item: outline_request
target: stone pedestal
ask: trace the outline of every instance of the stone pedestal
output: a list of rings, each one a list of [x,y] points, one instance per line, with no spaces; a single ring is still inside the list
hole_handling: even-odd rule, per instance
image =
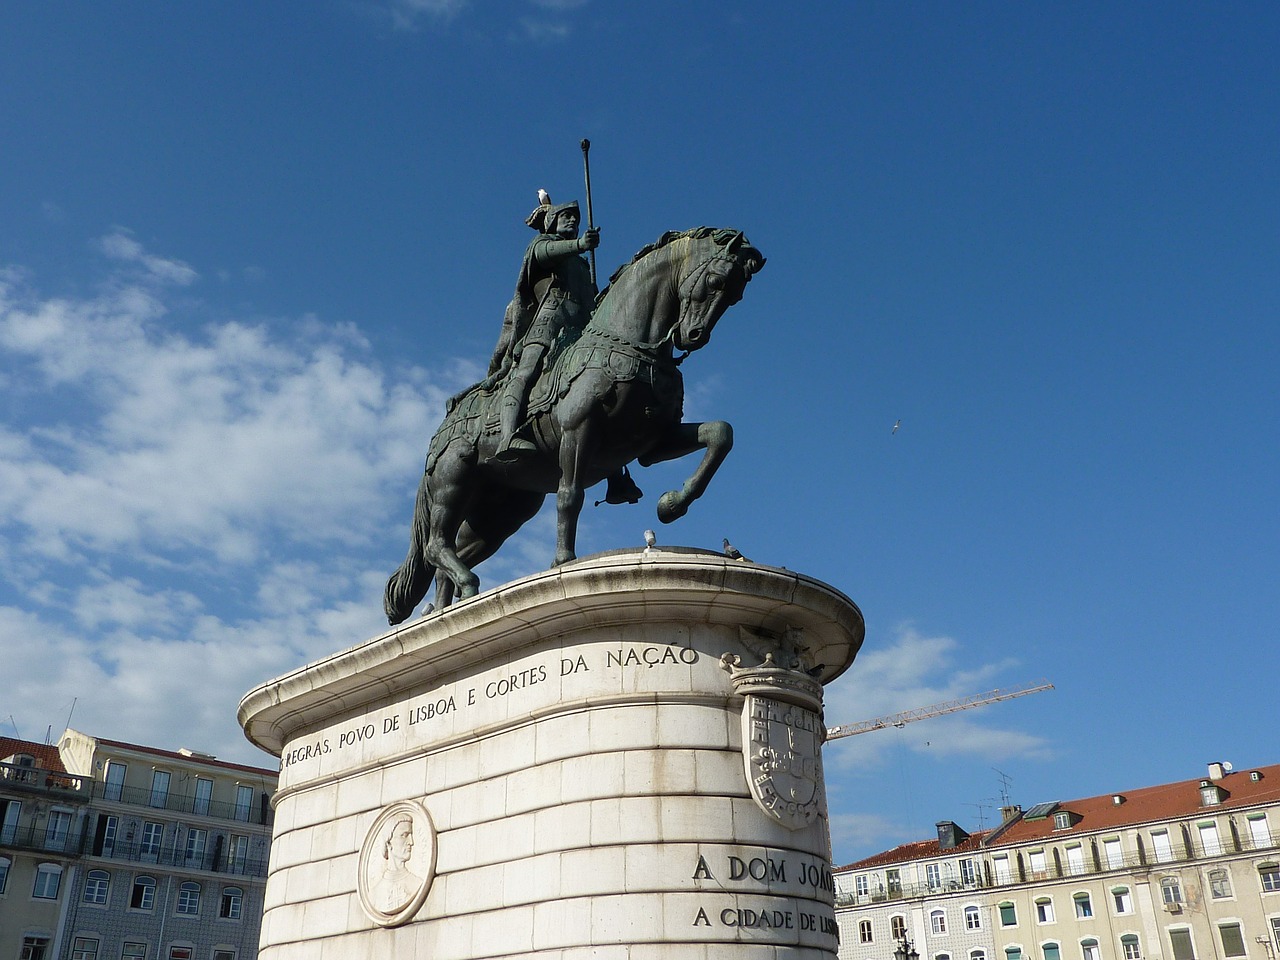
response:
[[[254,689],[241,701],[239,717],[249,739],[282,758],[260,954],[262,960],[361,960],[412,956],[442,960],[519,956],[543,958],[834,958],[837,944],[821,756],[821,686],[849,667],[863,638],[862,614],[848,598],[821,582],[791,572],[693,550],[647,550],[602,554],[518,581],[423,618]]]

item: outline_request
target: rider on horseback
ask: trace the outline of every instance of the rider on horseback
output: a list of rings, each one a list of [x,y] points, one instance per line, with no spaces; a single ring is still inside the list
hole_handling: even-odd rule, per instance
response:
[[[576,201],[554,206],[544,191],[540,191],[541,203],[525,221],[540,234],[526,248],[514,296],[508,308],[501,335],[489,366],[491,382],[505,377],[499,400],[501,434],[496,459],[512,463],[536,448],[532,443],[516,434],[524,419],[531,387],[560,351],[579,337],[591,316],[597,291],[587,263],[580,255],[599,246],[599,230],[590,227],[579,239],[580,212]]]

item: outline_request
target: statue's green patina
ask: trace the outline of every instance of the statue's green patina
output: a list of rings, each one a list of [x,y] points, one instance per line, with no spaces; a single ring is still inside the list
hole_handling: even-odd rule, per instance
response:
[[[557,493],[557,565],[575,558],[577,524],[586,488],[610,477],[610,502],[631,499],[625,467],[634,460],[644,466],[705,450],[701,463],[681,488],[661,495],[656,512],[663,523],[678,519],[702,493],[732,445],[732,429],[726,422],[682,423],[683,383],[675,350],[690,352],[705,345],[724,310],[740,299],[747,283],[766,261],[740,231],[707,227],[665,234],[616,272],[590,314],[592,283],[580,254],[599,243],[594,228],[579,240],[576,203],[555,207],[547,200],[529,219],[540,233],[527,250],[488,378],[452,399],[430,446],[416,501],[408,556],[387,584],[383,605],[392,624],[406,620],[436,578],[438,606],[479,592],[473,569],[536,513],[548,493]]]

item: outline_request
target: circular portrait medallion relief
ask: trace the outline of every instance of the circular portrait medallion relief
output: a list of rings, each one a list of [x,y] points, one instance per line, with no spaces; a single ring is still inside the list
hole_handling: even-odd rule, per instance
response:
[[[401,925],[412,919],[426,899],[435,874],[437,846],[435,829],[428,811],[415,799],[392,804],[383,809],[368,831],[360,852],[358,890],[362,908],[375,923],[388,927]]]

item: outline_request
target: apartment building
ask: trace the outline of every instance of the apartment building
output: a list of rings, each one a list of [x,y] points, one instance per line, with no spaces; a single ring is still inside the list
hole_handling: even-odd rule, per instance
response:
[[[78,841],[91,795],[90,785],[82,778],[67,775],[56,746],[0,737],[0,959],[48,960],[57,931],[65,920],[70,898],[68,884],[71,868],[78,858]]]
[[[96,737],[68,728],[55,747],[0,739],[6,758],[2,765],[0,825],[0,960],[251,960],[256,959],[271,831],[270,798],[276,786],[276,771],[227,762],[187,749],[172,751]]]
[[[1227,764],[1213,763],[1204,777],[1074,800],[1005,808],[998,828],[970,835],[949,820],[938,823],[938,838],[907,844],[835,870],[841,960],[885,960],[920,957],[930,960],[1277,960],[1280,930],[1280,765],[1234,771]]]

